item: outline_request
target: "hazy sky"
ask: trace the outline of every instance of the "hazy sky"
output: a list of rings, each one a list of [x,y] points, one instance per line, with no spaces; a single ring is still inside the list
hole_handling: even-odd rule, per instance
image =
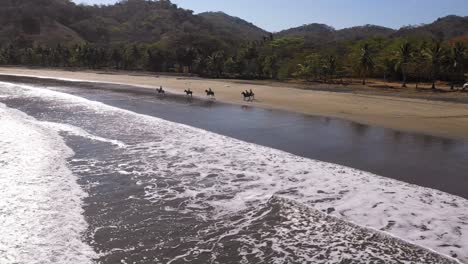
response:
[[[207,11],[222,11],[230,15],[237,16],[255,24],[260,27],[270,31],[276,31],[311,23],[324,23],[339,29],[358,25],[373,24],[396,28],[406,25],[432,22],[437,18],[451,14],[468,16],[468,0],[173,0],[173,2],[184,8],[193,10],[197,13]],[[78,3],[97,4],[107,4],[116,2],[116,0],[72,0]]]

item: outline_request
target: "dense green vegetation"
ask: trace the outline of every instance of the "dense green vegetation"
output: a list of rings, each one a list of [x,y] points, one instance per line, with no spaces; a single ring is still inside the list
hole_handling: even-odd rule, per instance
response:
[[[407,27],[397,31],[370,25],[339,30],[324,25],[314,24],[271,34],[249,23],[222,13],[207,13],[195,15],[189,10],[182,9],[168,1],[127,0],[111,6],[80,6],[66,0],[6,0],[0,11],[0,64],[54,67],[108,68],[122,70],[141,70],[159,72],[184,72],[219,78],[280,79],[298,78],[311,81],[336,82],[346,77],[361,78],[364,85],[367,78],[381,78],[387,80],[400,80],[403,87],[409,82],[445,80],[455,84],[463,84],[468,66],[467,48],[468,40],[468,18],[452,16],[440,19],[431,24],[418,27]]]

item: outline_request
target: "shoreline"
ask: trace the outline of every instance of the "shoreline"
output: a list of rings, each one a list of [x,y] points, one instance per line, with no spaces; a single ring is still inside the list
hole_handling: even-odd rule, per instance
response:
[[[189,77],[165,76],[153,76],[144,74],[120,73],[108,73],[88,71],[73,71],[0,67],[0,75],[9,76],[55,79],[72,82],[84,82],[127,85],[150,89],[154,89],[162,85],[169,92],[180,96],[185,88],[191,88],[197,98],[205,99],[204,89],[212,88],[216,93],[216,97],[218,101],[239,105],[246,105],[268,109],[276,109],[309,115],[339,118],[364,124],[380,126],[386,128],[409,132],[413,132],[456,139],[468,140],[468,103],[452,102],[444,102],[445,98],[426,99],[414,98],[414,94],[407,96],[400,94],[378,94],[368,90],[363,92],[355,90],[343,91],[322,90],[291,87],[286,84],[282,86],[253,81],[204,79]],[[257,100],[250,102],[243,101],[240,92],[249,89],[253,89],[257,96]]]

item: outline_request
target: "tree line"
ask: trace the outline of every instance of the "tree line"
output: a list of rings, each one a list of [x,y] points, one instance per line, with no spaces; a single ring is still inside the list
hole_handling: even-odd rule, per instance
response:
[[[164,46],[157,44],[122,44],[110,46],[95,45],[88,43],[70,46],[58,45],[54,47],[20,47],[13,45],[0,48],[0,65],[20,65],[49,67],[129,70],[135,71],[170,72],[197,74],[201,76],[216,78],[271,79],[281,80],[292,79],[300,79],[317,82],[337,82],[345,78],[360,78],[365,85],[368,78],[377,78],[389,81],[401,81],[403,88],[411,81],[417,85],[421,82],[431,82],[434,89],[437,80],[449,81],[453,86],[462,84],[465,80],[468,67],[467,40],[462,38],[448,41],[416,38],[412,39],[394,38],[372,38],[364,40],[339,42],[324,46],[307,46],[303,38],[297,37],[275,38],[271,34],[258,41],[248,41],[240,44],[235,48],[225,48],[219,45],[213,45],[208,48],[196,45]]]

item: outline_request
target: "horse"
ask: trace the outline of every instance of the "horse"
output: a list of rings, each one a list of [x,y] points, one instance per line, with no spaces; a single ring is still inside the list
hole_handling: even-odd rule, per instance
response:
[[[207,95],[207,96],[211,96],[213,99],[215,96],[215,95],[214,91],[210,88],[207,90],[205,90],[205,91]]]
[[[244,99],[244,101],[248,98],[249,101],[250,99],[250,94],[246,91],[244,91],[240,94],[243,95]]]
[[[163,88],[162,89],[162,85],[159,89],[156,89],[157,93],[160,94],[165,94],[165,92]]]
[[[254,100],[255,99],[255,95],[252,90],[248,91],[247,90],[241,93],[244,97],[244,102],[246,99],[246,98],[250,101]]]
[[[184,90],[184,92],[185,92],[187,96],[193,97],[193,91],[190,90],[190,87],[188,90]]]

